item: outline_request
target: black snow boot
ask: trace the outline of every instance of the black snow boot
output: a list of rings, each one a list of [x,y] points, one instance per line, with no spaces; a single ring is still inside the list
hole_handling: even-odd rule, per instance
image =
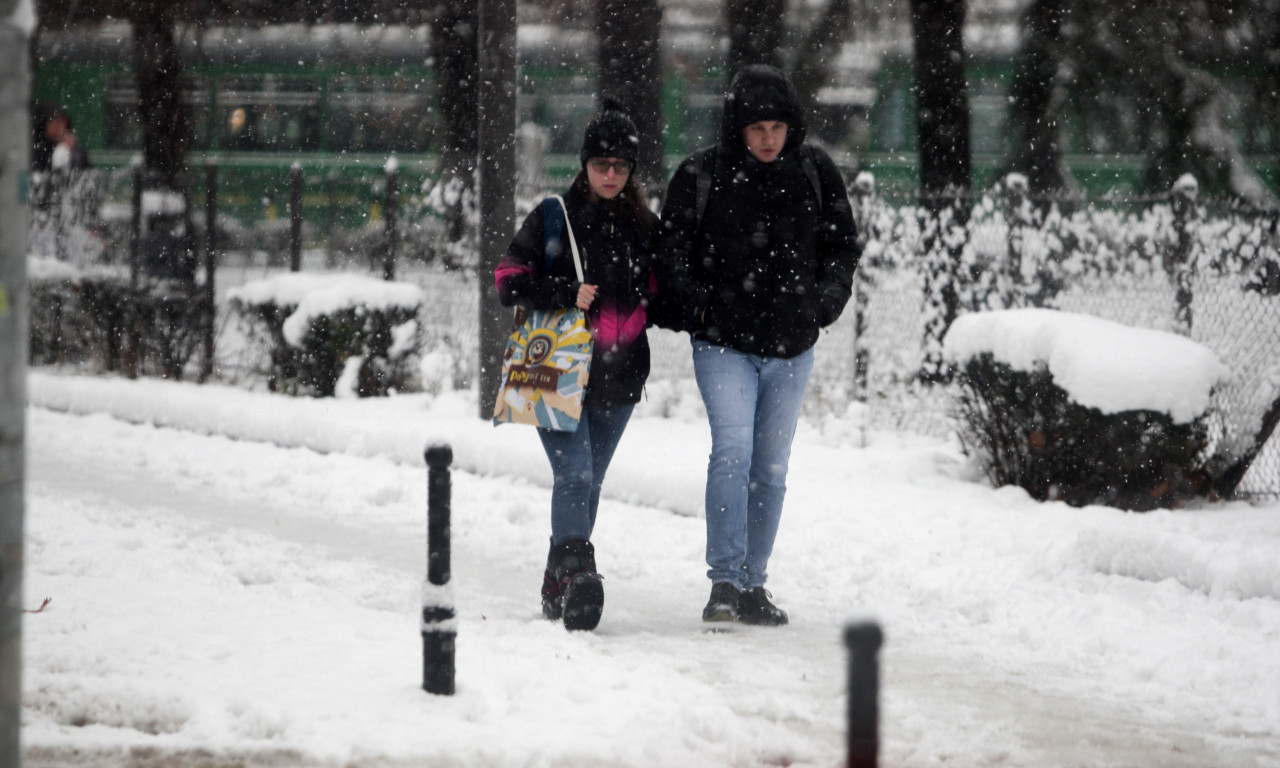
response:
[[[702,616],[703,620],[707,622],[732,622],[738,618],[739,612],[740,593],[733,584],[726,582],[721,582],[713,584],[709,601],[705,607]]]
[[[771,626],[780,626],[788,624],[788,614],[770,601],[771,595],[762,585],[743,591],[740,596],[738,604],[738,620],[745,624]]]
[[[550,619],[562,619],[567,630],[592,630],[598,625],[602,612],[604,597],[602,578],[596,570],[593,546],[588,540],[572,539],[551,547],[542,590],[544,616]]]

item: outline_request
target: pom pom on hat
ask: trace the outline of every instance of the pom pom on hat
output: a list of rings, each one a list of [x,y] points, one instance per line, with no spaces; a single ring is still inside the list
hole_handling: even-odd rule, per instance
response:
[[[637,129],[621,102],[612,97],[607,96],[603,99],[600,112],[591,120],[586,129],[580,154],[580,161],[584,168],[590,159],[596,157],[608,157],[628,160],[634,168],[637,161],[639,140]]]

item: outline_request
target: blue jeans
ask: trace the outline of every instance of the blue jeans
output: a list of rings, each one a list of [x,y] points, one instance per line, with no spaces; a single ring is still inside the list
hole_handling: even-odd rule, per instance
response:
[[[761,357],[694,339],[692,343],[695,375],[709,419],[712,443],[708,467],[705,504],[708,576],[714,583],[729,582],[741,590],[762,586],[767,578],[766,568],[778,529],[783,504],[790,451],[814,358],[812,348],[793,358]]]
[[[610,406],[584,406],[577,431],[563,432],[541,429],[537,430],[552,467],[553,480],[551,520],[553,545],[572,539],[589,540],[594,527],[601,490],[606,471],[634,408],[631,404]]]

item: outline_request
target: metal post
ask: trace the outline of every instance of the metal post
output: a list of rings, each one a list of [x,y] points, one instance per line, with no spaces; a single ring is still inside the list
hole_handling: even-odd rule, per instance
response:
[[[21,764],[20,743],[22,691],[22,602],[23,598],[25,417],[29,299],[26,270],[27,238],[26,209],[19,196],[20,178],[29,166],[29,115],[28,36],[31,30],[16,25],[15,2],[0,2],[0,84],[0,168],[0,361],[0,454],[0,768],[16,768]]]
[[[854,325],[854,363],[853,378],[856,401],[866,404],[868,400],[868,385],[870,353],[864,340],[867,328],[866,310],[869,303],[871,283],[865,265],[856,272],[854,279]],[[864,171],[858,174],[853,184],[851,196],[859,246],[864,247],[871,235],[875,193],[875,178],[870,172]],[[865,448],[866,422],[863,418],[863,444]]]
[[[203,328],[203,349],[199,379],[202,383],[212,376],[214,365],[214,331],[216,320],[216,307],[215,274],[218,248],[217,235],[217,203],[218,191],[217,166],[209,162],[205,167],[206,183],[205,216],[206,222],[205,245],[205,276],[204,299],[206,303]]]
[[[132,168],[131,213],[129,250],[130,264],[130,290],[136,290],[139,282],[141,247],[142,243],[142,225],[143,221],[142,208],[144,170],[141,164],[135,164]]]
[[[302,185],[303,179],[301,165],[295,161],[290,170],[290,200],[289,204],[290,214],[290,271],[295,272],[300,271],[301,263],[302,213]]]
[[[879,625],[871,621],[847,625],[843,638],[850,653],[848,672],[848,699],[847,768],[877,768],[879,741],[878,734],[878,652],[883,642],[883,633]]]
[[[395,280],[395,257],[398,244],[397,201],[398,163],[393,155],[386,163],[386,179],[384,209],[385,247],[383,266],[383,278],[387,281]]]
[[[1193,280],[1195,269],[1193,254],[1195,235],[1195,209],[1198,192],[1198,181],[1192,176],[1186,173],[1176,181],[1171,191],[1171,205],[1177,232],[1177,238],[1174,252],[1166,256],[1165,266],[1174,284],[1176,301],[1174,331],[1183,335],[1190,336],[1192,329]]]
[[[450,579],[450,506],[451,484],[449,467],[452,460],[452,450],[448,444],[433,444],[426,447],[425,458],[428,468],[427,534],[427,577],[424,585],[421,632],[423,641],[423,689],[430,693],[449,695],[454,694],[456,624],[453,600],[447,585]]]

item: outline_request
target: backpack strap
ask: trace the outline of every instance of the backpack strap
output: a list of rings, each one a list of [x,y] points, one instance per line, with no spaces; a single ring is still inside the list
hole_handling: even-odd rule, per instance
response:
[[[693,156],[696,169],[696,214],[695,227],[699,229],[708,202],[714,174],[716,146],[698,150]],[[798,149],[801,167],[816,195],[818,213],[821,214],[823,206],[822,187],[811,145],[803,144]]]
[[[693,155],[696,171],[696,208],[695,231],[700,228],[701,223],[708,201],[713,179],[716,147],[712,146],[698,150]]]
[[[565,220],[562,206],[556,196],[543,198],[541,205],[543,214],[544,232],[544,273],[549,271],[552,262],[560,247]]]
[[[553,260],[559,250],[562,234],[567,230],[577,278],[579,282],[585,282],[584,269],[571,225],[567,221],[567,207],[561,195],[555,195],[543,199],[542,204],[544,223],[544,272],[549,272]]]
[[[799,156],[802,169],[814,190],[817,198],[817,212],[821,214],[823,206],[822,188],[811,146],[803,143],[799,148]]]

